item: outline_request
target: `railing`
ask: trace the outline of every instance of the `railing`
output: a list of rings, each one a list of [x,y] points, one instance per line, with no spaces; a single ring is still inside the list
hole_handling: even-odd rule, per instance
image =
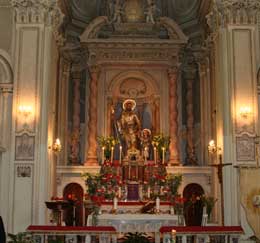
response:
[[[238,243],[240,237],[243,233],[243,229],[239,226],[207,226],[203,227],[199,226],[174,226],[172,227],[161,227],[159,232],[153,232],[155,237],[155,243],[169,243],[173,242],[180,243]],[[37,243],[57,242],[74,243],[93,243],[91,242],[100,243],[116,243],[119,234],[114,227],[108,226],[94,226],[96,227],[88,226],[84,227],[66,226],[29,226],[27,231],[33,234],[33,236]],[[176,241],[172,241],[173,237]]]
[[[88,226],[81,227],[75,226],[29,226],[26,231],[33,234],[33,236],[37,243],[58,242],[75,243],[80,242],[89,243],[93,242],[100,243],[117,243],[117,233],[114,227],[106,226],[98,226],[94,227]]]
[[[219,243],[237,243],[240,237],[243,233],[243,229],[239,226],[204,226],[206,227],[200,226],[188,226],[184,227],[180,226],[175,226],[173,227],[161,227],[160,231],[162,235],[163,239],[163,243],[170,243],[172,239],[176,237],[176,243],[190,243],[188,242],[197,243],[212,243],[210,242]]]

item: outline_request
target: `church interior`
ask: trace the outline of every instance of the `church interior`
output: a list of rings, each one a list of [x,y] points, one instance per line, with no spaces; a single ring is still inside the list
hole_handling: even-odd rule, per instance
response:
[[[6,234],[32,236],[32,242],[108,243],[151,242],[157,243],[198,242],[260,242],[260,126],[259,122],[260,100],[260,0],[30,0],[0,0],[0,214]]]

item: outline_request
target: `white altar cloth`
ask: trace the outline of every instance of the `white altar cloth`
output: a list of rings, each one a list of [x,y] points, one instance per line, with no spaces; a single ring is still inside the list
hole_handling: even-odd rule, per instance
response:
[[[173,226],[178,225],[178,215],[162,214],[102,214],[98,216],[98,226],[111,226],[115,227],[117,231],[121,233],[130,232],[134,232],[157,233],[162,226]],[[88,218],[87,225],[92,227],[92,214]]]

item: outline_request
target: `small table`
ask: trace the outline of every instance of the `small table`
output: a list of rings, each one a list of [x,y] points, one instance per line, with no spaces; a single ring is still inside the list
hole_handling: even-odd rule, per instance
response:
[[[46,201],[45,203],[47,207],[47,208],[52,210],[58,214],[57,226],[61,226],[62,212],[64,210],[71,206],[71,203],[68,201],[62,200],[58,200],[56,201]]]

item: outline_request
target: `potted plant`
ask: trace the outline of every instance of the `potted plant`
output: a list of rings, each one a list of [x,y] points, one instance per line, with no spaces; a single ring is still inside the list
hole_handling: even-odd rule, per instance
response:
[[[201,199],[203,206],[207,207],[206,208],[206,212],[208,216],[208,220],[209,219],[211,218],[211,214],[215,204],[217,201],[217,199],[212,196],[203,195],[202,194]]]
[[[8,237],[9,238],[7,242],[10,243],[35,243],[35,241],[32,236],[32,235],[26,232],[19,232],[21,233],[14,234],[10,234],[9,232]]]
[[[147,237],[144,233],[140,233],[136,232],[137,233],[127,233],[124,238],[123,241],[123,243],[150,243],[149,237]]]

